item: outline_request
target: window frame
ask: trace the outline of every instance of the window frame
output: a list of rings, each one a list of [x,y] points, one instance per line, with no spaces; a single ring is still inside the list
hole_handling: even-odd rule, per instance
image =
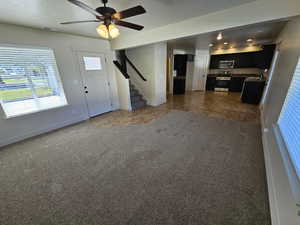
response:
[[[41,112],[47,111],[64,107],[68,106],[69,104],[62,79],[60,71],[60,67],[56,57],[56,53],[54,48],[46,47],[44,46],[16,44],[6,44],[0,43],[0,47],[7,47],[25,49],[48,50],[52,52],[54,57],[55,63],[54,72],[55,70],[55,78],[62,93],[63,97],[65,101],[63,104],[46,108],[43,108],[22,113],[19,113],[15,115],[9,115],[5,112],[2,101],[0,99],[0,114],[2,114],[4,119],[10,119],[24,116]]]
[[[275,125],[274,126],[275,131],[276,135],[276,139],[279,146],[282,151],[283,148],[286,152],[288,156],[290,162],[292,166],[292,169],[295,173],[295,175],[298,181],[300,181],[300,170],[298,170],[299,165],[298,167],[297,163],[292,155],[291,151],[289,148],[288,144],[285,139],[284,136],[286,136],[282,133],[284,133],[280,126],[280,121],[283,115],[286,104],[288,104],[287,101],[288,101],[289,93],[293,84],[294,79],[296,79],[296,73],[300,66],[300,57],[298,57],[298,59],[294,68],[292,77],[287,90],[285,98],[283,103]]]

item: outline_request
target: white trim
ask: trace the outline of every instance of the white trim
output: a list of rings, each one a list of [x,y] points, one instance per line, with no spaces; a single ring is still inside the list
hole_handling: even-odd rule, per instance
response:
[[[281,225],[280,223],[279,214],[278,201],[276,197],[276,189],[275,191],[276,186],[274,184],[274,177],[272,171],[271,159],[269,149],[269,145],[267,135],[269,131],[265,129],[267,129],[264,122],[264,118],[263,111],[261,111],[261,115],[260,120],[261,120],[262,138],[264,157],[265,165],[268,189],[269,203],[271,218],[271,224],[274,225]]]
[[[79,117],[78,118],[65,121],[61,123],[57,123],[48,127],[44,129],[40,129],[23,135],[13,137],[7,140],[0,140],[0,147],[2,147],[6,145],[12,144],[19,141],[32,137],[46,133],[67,126],[89,119],[89,117],[85,115],[83,115]]]
[[[6,115],[6,113],[3,114],[5,114],[4,119],[10,119],[24,116],[37,113],[45,111],[48,111],[54,109],[62,108],[70,105],[68,103],[64,103],[64,104],[52,107],[50,107],[42,109],[34,110],[29,112],[23,113],[18,114],[10,116]],[[2,106],[1,106],[2,108],[4,107]]]

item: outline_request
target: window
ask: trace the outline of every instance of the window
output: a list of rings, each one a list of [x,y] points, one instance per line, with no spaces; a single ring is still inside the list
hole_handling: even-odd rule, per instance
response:
[[[85,66],[85,69],[88,70],[101,70],[102,68],[101,62],[101,58],[97,57],[83,57],[84,62]]]
[[[64,92],[61,83],[53,51],[50,49],[24,48],[20,47],[0,46],[0,103],[7,117],[12,117],[48,109],[62,106],[67,104]]]
[[[294,165],[298,178],[300,178],[300,58],[299,58],[291,84],[286,98],[278,121],[279,128],[289,153],[291,159]]]

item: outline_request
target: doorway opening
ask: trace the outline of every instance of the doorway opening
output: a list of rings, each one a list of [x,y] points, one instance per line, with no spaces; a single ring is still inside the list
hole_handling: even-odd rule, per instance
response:
[[[201,108],[204,112],[217,114],[219,115],[228,113],[240,115],[250,113],[258,115],[260,103],[265,101],[267,92],[267,85],[273,70],[272,61],[276,48],[277,37],[286,25],[287,21],[275,21],[273,22],[263,23],[209,33],[191,37],[173,40],[168,42],[168,55],[172,63],[172,71],[168,71],[169,100],[173,101],[178,98],[182,101],[186,108],[191,106]],[[222,38],[218,39],[220,32]]]

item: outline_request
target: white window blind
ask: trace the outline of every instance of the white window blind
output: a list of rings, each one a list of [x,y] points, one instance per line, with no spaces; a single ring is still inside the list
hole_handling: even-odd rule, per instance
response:
[[[29,48],[12,46],[0,46],[0,99],[1,105],[7,117],[11,117],[62,106],[67,104],[65,96],[60,79],[55,57],[53,51],[50,49]]]
[[[289,153],[291,159],[294,165],[298,178],[300,178],[300,58],[299,58],[289,90],[282,109],[278,122],[279,128]]]

